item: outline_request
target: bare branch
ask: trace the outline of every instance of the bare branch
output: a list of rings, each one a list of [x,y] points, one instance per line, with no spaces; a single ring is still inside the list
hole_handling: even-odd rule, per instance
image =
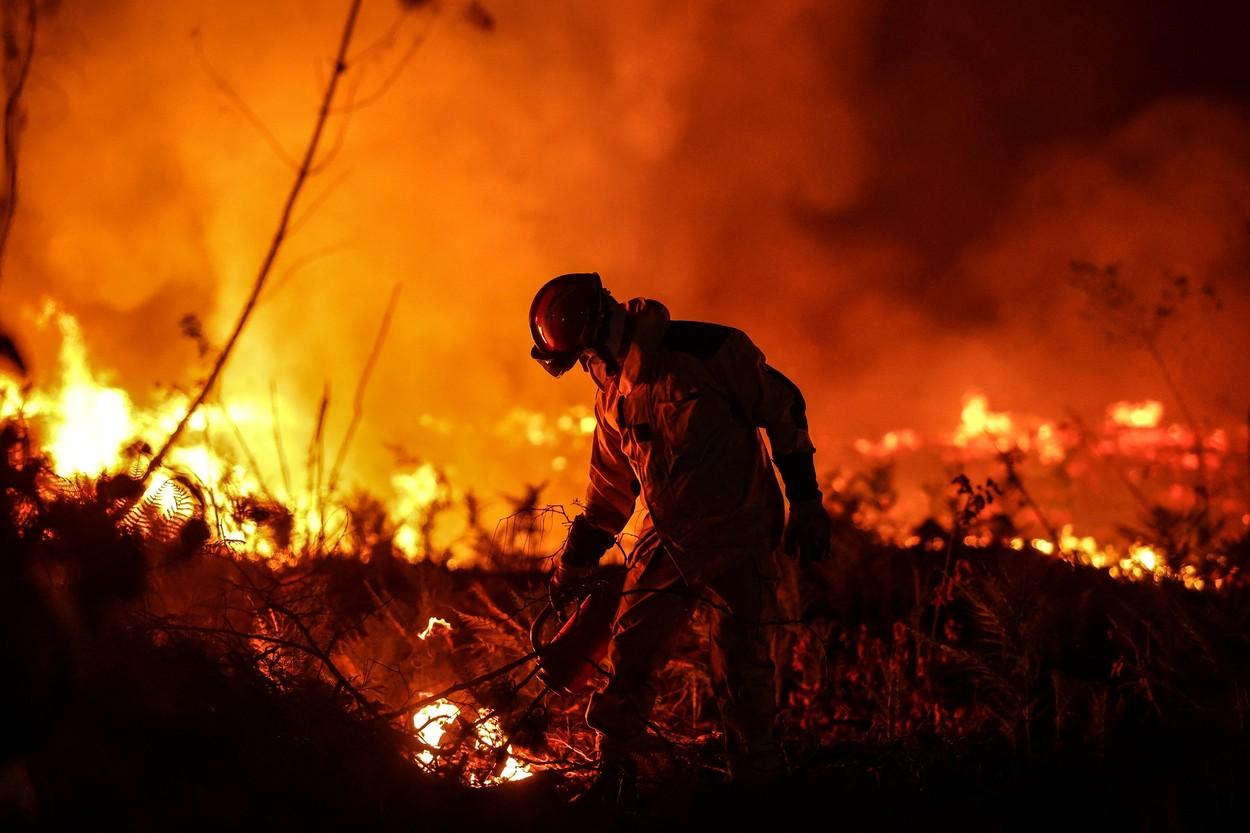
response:
[[[26,0],[26,40],[17,60],[17,71],[8,89],[4,112],[4,160],[6,191],[0,205],[0,281],[4,273],[4,258],[16,208],[18,192],[18,142],[24,120],[21,99],[33,59],[37,26],[37,12],[35,0]],[[15,34],[10,30],[5,32],[6,42],[15,38]],[[6,56],[16,44],[6,43]]]
[[[207,55],[200,32],[197,28],[191,35],[196,47],[196,52],[202,67],[215,87],[231,102],[240,113],[258,132],[282,162],[293,170],[297,170],[297,163],[286,151],[276,137],[259,116],[225,78],[215,70]]]
[[[308,145],[301,164],[283,207],[277,227],[259,270],[250,295],[229,338],[223,347],[207,379],[175,428],[157,454],[151,460],[141,480],[145,483],[160,465],[180,437],[191,417],[204,402],[217,382],[234,348],[254,309],[280,251],[296,204],[307,180],[327,122],[338,85],[347,68],[346,57],[363,0],[352,0],[342,32],[337,53]]]
[[[364,403],[364,396],[387,335],[400,292],[401,285],[397,282],[393,288],[372,347],[361,373],[353,401],[353,414],[342,441],[336,453],[329,477],[327,490],[331,495],[335,491],[346,456],[363,415]]]

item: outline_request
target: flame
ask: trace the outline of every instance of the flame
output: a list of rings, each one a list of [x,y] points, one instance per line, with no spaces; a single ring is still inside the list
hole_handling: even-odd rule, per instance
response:
[[[61,335],[60,361],[61,379],[58,394],[48,398],[41,397],[31,402],[27,412],[33,414],[48,414],[50,421],[50,432],[44,446],[52,458],[54,471],[65,478],[77,475],[97,476],[113,465],[118,450],[135,432],[130,398],[125,391],[104,384],[96,378],[89,367],[79,325],[73,317],[62,312],[50,300],[45,302],[41,317],[42,321],[55,320]]]
[[[1100,544],[1093,536],[1076,534],[1071,524],[1063,526],[1057,543],[1044,538],[1034,538],[1026,543],[1033,550],[1045,555],[1057,555],[1071,562],[1106,570],[1112,577],[1134,581],[1149,580],[1156,581],[1171,580],[1179,582],[1190,589],[1201,590],[1206,584],[1193,565],[1184,565],[1178,571],[1171,569],[1157,549],[1140,541],[1133,542],[1124,550],[1112,544]],[[1018,537],[1011,540],[1010,547],[1022,551],[1026,545],[1024,539]]]
[[[1127,428],[1156,428],[1160,425],[1164,411],[1162,403],[1155,400],[1147,400],[1139,402],[1120,401],[1108,406],[1107,413],[1109,419],[1113,424]]]
[[[357,552],[365,549],[346,535],[347,510],[330,495],[315,499],[308,493],[272,495],[255,469],[255,460],[244,466],[234,441],[268,434],[272,429],[272,404],[239,399],[225,404],[210,402],[193,415],[181,442],[168,455],[166,468],[153,474],[143,499],[144,510],[171,521],[188,517],[196,500],[217,514],[211,519],[220,539],[248,557],[293,561],[314,545],[325,551]],[[1234,445],[1225,429],[1216,429],[1198,439],[1184,426],[1163,423],[1163,406],[1156,400],[1111,403],[1102,433],[1084,438],[1055,422],[994,410],[987,395],[974,391],[963,397],[958,424],[951,433],[927,438],[909,427],[887,431],[877,439],[856,439],[851,448],[867,459],[890,459],[934,447],[948,464],[995,460],[1004,451],[1021,450],[1070,479],[1080,472],[1067,466],[1076,445],[1086,441],[1098,455],[1138,461],[1157,469],[1167,463],[1178,473],[1198,469],[1200,447],[1208,474],[1216,472]],[[131,447],[160,445],[181,418],[188,402],[186,394],[170,391],[155,406],[138,407],[129,395],[91,367],[78,321],[48,300],[35,317],[37,326],[53,326],[60,337],[59,376],[48,389],[24,389],[17,380],[0,375],[0,418],[20,415],[38,425],[55,472],[62,477],[92,477],[141,465]],[[477,557],[471,547],[463,494],[447,472],[426,461],[391,474],[391,493],[385,504],[395,552],[414,561],[437,555],[450,567],[467,566]],[[1192,565],[1170,570],[1165,555],[1138,540],[1120,548],[1076,533],[1069,521],[1057,540],[1016,538],[1009,545],[1094,566],[1125,580],[1177,580],[1195,588],[1202,583]],[[554,416],[518,407],[494,427],[495,436],[554,451],[585,448],[596,425],[591,410],[579,405]],[[291,510],[293,527],[284,539],[252,518],[230,510],[246,500],[278,501]],[[907,544],[912,526],[930,510],[924,496],[894,501],[889,511],[915,515],[915,521],[896,521],[896,540]],[[1167,500],[1181,505],[1190,491],[1177,481],[1165,492]],[[452,425],[423,414],[418,420],[440,433],[452,431]],[[448,624],[433,616],[419,636],[424,640]],[[859,513],[854,520],[862,524],[892,524],[885,514],[871,518]],[[552,456],[551,467],[558,472],[570,466],[567,452]],[[964,536],[968,546],[987,546],[984,533],[970,532]],[[849,479],[841,473],[830,480],[836,494],[848,486]],[[920,543],[932,550],[946,545],[938,540]],[[1243,508],[1230,505],[1231,510],[1250,521]],[[203,491],[201,500],[192,496],[192,487]]]
[[[436,502],[448,499],[450,487],[442,481],[433,465],[426,463],[410,472],[400,472],[392,475],[391,482],[394,495],[388,507],[392,516],[401,521],[395,532],[394,545],[409,560],[418,560],[429,552],[429,543],[427,533],[420,520]]]
[[[167,455],[165,467],[153,474],[140,503],[168,518],[185,515],[179,501],[189,499],[188,487],[174,479],[182,475],[203,493],[204,503],[215,511],[212,523],[222,541],[244,556],[292,561],[309,549],[353,551],[355,543],[346,536],[347,511],[333,496],[308,490],[268,490],[242,444],[244,437],[268,437],[272,432],[273,404],[237,399],[226,404],[207,402],[189,419],[181,440]],[[23,417],[36,426],[54,472],[63,478],[94,478],[106,473],[138,474],[147,463],[141,458],[163,443],[181,419],[190,400],[184,392],[170,391],[151,407],[142,407],[91,367],[78,321],[49,299],[32,318],[38,328],[54,325],[60,338],[57,377],[45,388],[25,388],[17,379],[0,372],[0,418]],[[468,563],[475,555],[458,543],[466,521],[463,511],[446,511],[432,524],[428,522],[433,509],[450,509],[460,495],[444,474],[427,462],[392,475],[387,514],[394,524],[394,544],[398,552],[414,562],[436,551],[454,551],[451,567]],[[279,502],[291,510],[294,523],[288,540],[278,541],[270,531],[232,510],[251,500]],[[544,427],[544,437],[563,431],[584,434],[586,413],[574,410],[554,420],[550,431]],[[429,419],[431,429],[451,429]]]
[[[920,447],[921,441],[917,431],[910,429],[901,429],[885,432],[878,443],[865,439],[857,439],[854,444],[855,450],[865,457],[887,457],[904,450],[914,450]]]
[[[966,397],[961,413],[961,423],[953,437],[954,446],[964,447],[979,439],[988,439],[1003,451],[1012,446],[1007,437],[1013,430],[1013,420],[1006,414],[990,410],[987,397],[979,392]]]
[[[1047,465],[1054,465],[1060,463],[1066,458],[1068,449],[1055,427],[1049,423],[1044,423],[1036,430],[1036,449],[1040,463]]]
[[[531,446],[555,446],[567,437],[584,437],[593,433],[596,425],[596,418],[587,406],[575,406],[554,417],[546,413],[522,408],[515,408],[495,426],[496,436],[522,436]]]
[[[513,758],[511,745],[505,746],[506,741],[502,727],[497,717],[491,716],[474,724],[476,750],[479,754],[492,756],[502,748],[507,755],[502,770],[497,775],[482,779],[476,776],[470,776],[469,782],[471,786],[484,787],[506,782],[524,780],[534,775],[530,766]],[[439,699],[418,710],[413,716],[413,723],[418,738],[425,748],[416,754],[418,761],[428,769],[433,769],[437,761],[438,753],[449,726],[460,717],[461,707],[445,699]]]
[[[430,616],[426,626],[417,636],[422,641],[426,640],[435,632],[436,628],[445,631],[450,631],[452,628],[451,623],[444,619],[438,617]]]
[[[880,440],[856,439],[851,447],[864,458],[895,460],[904,452],[918,455],[929,449],[949,466],[996,465],[1003,451],[1017,451],[1031,455],[1025,480],[1053,490],[1056,483],[1064,489],[1090,473],[1090,455],[1073,455],[1073,451],[1086,446],[1096,457],[1111,461],[1140,490],[1143,478],[1171,475],[1176,479],[1159,487],[1153,498],[1183,508],[1193,500],[1193,488],[1182,481],[1200,466],[1199,448],[1207,475],[1229,470],[1230,432],[1220,427],[1198,437],[1186,426],[1163,423],[1163,405],[1155,400],[1113,403],[1106,408],[1107,420],[1101,431],[1074,430],[1061,423],[993,410],[987,396],[975,391],[963,399],[958,426],[949,435],[924,437],[912,429],[898,429],[883,434]],[[1223,585],[1225,578],[1202,579],[1196,562],[1170,568],[1165,552],[1139,540],[1121,544],[1100,542],[1094,535],[1076,533],[1071,520],[1062,525],[1056,539],[1017,536],[1005,543],[1016,551],[1028,550],[1100,569],[1123,581],[1177,581],[1192,589]],[[872,515],[859,508],[851,520],[907,547],[921,546],[938,552],[948,544],[942,539],[922,540],[911,531],[934,511],[928,493],[920,488],[915,495],[890,495],[888,507]],[[1224,497],[1220,508],[1250,527],[1250,517],[1237,497]],[[973,529],[960,537],[967,547],[985,547],[995,542],[992,535]],[[850,487],[853,479],[840,473],[829,481],[836,496]],[[1199,553],[1193,557],[1197,563],[1210,556]]]
[[[460,708],[446,699],[440,699],[418,710],[413,717],[413,722],[419,741],[429,748],[418,752],[418,759],[427,766],[432,766],[436,757],[436,751],[441,745],[447,726],[459,716]]]
[[[492,715],[472,723],[474,731],[474,753],[481,758],[495,761],[501,750],[506,756],[497,774],[484,778],[471,773],[468,780],[471,786],[482,787],[529,778],[534,774],[529,765],[517,760],[514,756],[498,718]],[[440,698],[417,710],[413,715],[412,722],[418,738],[423,747],[416,755],[417,761],[428,770],[434,771],[437,767],[440,750],[448,730],[461,715],[461,708],[445,698]],[[431,616],[422,632],[417,635],[418,639],[425,641],[437,630],[450,631],[452,626],[446,619]]]
[[[964,397],[958,426],[947,436],[938,441],[938,446],[948,446],[962,457],[981,456],[995,456],[1003,452],[1014,450],[1033,453],[1043,465],[1053,466],[1063,462],[1074,445],[1074,439],[1058,425],[1052,422],[1016,417],[1006,413],[992,410],[987,395],[975,392]],[[890,459],[903,453],[919,451],[931,443],[913,428],[901,428],[885,432],[878,441],[862,437],[852,443],[853,449],[863,457],[874,459]]]

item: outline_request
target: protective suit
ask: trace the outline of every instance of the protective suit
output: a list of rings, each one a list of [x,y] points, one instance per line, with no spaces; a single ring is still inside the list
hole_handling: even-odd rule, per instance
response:
[[[629,346],[616,374],[597,361],[588,367],[599,388],[595,404],[596,425],[584,514],[575,524],[565,559],[597,548],[574,546],[579,536],[608,540],[622,531],[640,498],[646,511],[640,538],[630,557],[624,591],[614,622],[608,657],[610,681],[590,699],[587,722],[601,733],[603,759],[629,754],[645,732],[655,696],[652,677],[668,657],[668,645],[701,599],[709,604],[712,621],[712,678],[725,727],[731,773],[736,781],[773,778],[784,768],[774,729],[773,669],[765,620],[771,618],[777,583],[773,558],[781,541],[785,519],[784,506],[773,463],[781,470],[791,501],[819,502],[803,397],[792,383],[766,363],[763,355],[742,331],[713,324],[671,320],[665,307],[654,300],[635,299],[627,303]],[[759,433],[761,427],[769,437],[772,461]]]

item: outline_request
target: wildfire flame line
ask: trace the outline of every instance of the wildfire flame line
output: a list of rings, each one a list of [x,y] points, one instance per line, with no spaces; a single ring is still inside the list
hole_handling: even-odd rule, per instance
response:
[[[313,543],[335,542],[342,552],[366,551],[368,547],[347,537],[346,512],[333,495],[284,494],[279,505],[262,482],[255,460],[242,444],[245,436],[271,433],[277,408],[243,400],[227,404],[209,403],[193,415],[183,442],[171,451],[166,466],[152,478],[135,511],[154,516],[165,531],[203,511],[213,511],[212,526],[220,540],[245,556],[294,561]],[[65,479],[90,478],[139,466],[152,441],[168,435],[186,409],[186,395],[172,391],[153,407],[137,407],[128,393],[91,368],[79,323],[50,299],[30,316],[38,328],[53,328],[60,339],[58,379],[49,388],[32,388],[0,372],[0,418],[20,417],[37,425],[55,473]],[[1042,466],[1065,466],[1075,448],[1091,440],[1056,422],[1028,419],[993,409],[986,395],[974,391],[964,398],[957,427],[935,443],[911,428],[888,431],[879,440],[859,439],[852,446],[863,458],[889,460],[933,446],[955,452],[960,460],[992,459],[1005,453],[1031,453]],[[1165,408],[1156,400],[1114,402],[1106,408],[1105,431],[1092,439],[1096,453],[1129,455],[1151,463],[1166,458],[1193,472],[1200,468],[1197,451],[1212,458],[1202,468],[1213,473],[1230,446],[1229,433],[1219,428],[1196,441],[1189,429],[1164,422]],[[431,513],[453,507],[462,495],[444,473],[427,461],[392,474],[387,505],[393,551],[415,562],[433,551]],[[1069,522],[1056,539],[1018,537],[1010,545],[1096,567],[1124,579],[1178,580],[1198,590],[1207,585],[1191,564],[1170,570],[1165,555],[1140,540],[1118,547],[1076,534]],[[496,428],[497,436],[520,439],[536,448],[559,450],[564,442],[585,443],[594,430],[595,418],[583,407],[555,416],[515,408]],[[418,424],[443,434],[453,430],[449,422],[424,415]],[[285,533],[275,532],[267,506],[291,518]],[[433,616],[418,637],[423,640],[451,625]],[[219,442],[222,435],[246,453],[235,456]],[[552,459],[552,469],[562,470],[568,461],[561,453]],[[1244,507],[1237,512],[1250,527],[1250,514]],[[845,481],[836,478],[833,492],[840,492]]]

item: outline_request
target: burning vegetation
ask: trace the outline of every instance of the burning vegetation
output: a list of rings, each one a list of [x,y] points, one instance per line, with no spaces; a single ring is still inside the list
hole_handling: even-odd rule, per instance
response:
[[[255,756],[228,780],[255,785],[196,811],[226,825],[239,816],[261,821],[254,803],[283,788],[319,809],[330,793],[345,822],[390,825],[441,806],[448,822],[502,813],[517,800],[539,819],[564,819],[562,792],[594,770],[594,738],[581,721],[581,697],[549,691],[536,676],[529,630],[546,600],[544,549],[564,517],[532,488],[505,523],[487,527],[469,494],[428,463],[396,476],[389,498],[347,491],[315,478],[303,494],[265,487],[246,438],[274,436],[257,403],[209,403],[144,485],[153,449],[188,404],[176,391],[152,409],[139,408],[89,366],[74,319],[48,302],[39,320],[61,334],[61,377],[48,390],[3,378],[3,485],[11,668],[8,796],[14,816],[73,827],[101,789],[114,795],[108,813],[124,825],[170,822],[197,797],[150,768],[166,746],[186,744],[226,761]],[[848,445],[850,465],[823,478],[835,524],[833,561],[801,571],[790,565],[773,637],[787,751],[800,792],[819,782],[860,794],[866,770],[879,775],[855,812],[878,813],[900,791],[954,790],[934,811],[956,817],[962,796],[991,795],[1004,802],[1038,800],[1024,783],[985,766],[992,760],[1057,784],[1091,807],[1105,790],[1115,797],[1106,812],[1150,814],[1158,803],[1132,786],[1147,761],[1170,761],[1169,783],[1183,786],[1174,812],[1202,813],[1203,796],[1246,774],[1244,715],[1250,635],[1244,573],[1250,549],[1239,456],[1246,444],[1245,428],[1192,433],[1172,422],[1160,401],[1111,403],[1099,427],[997,412],[984,394],[970,394],[944,436],[903,429]],[[662,672],[655,729],[665,750],[643,784],[654,793],[682,797],[663,819],[675,823],[710,799],[716,780],[715,719],[707,673],[697,660],[708,634],[697,628]],[[1102,468],[1144,504],[1140,520],[1105,542],[1077,534],[1053,498],[1054,481]],[[923,461],[955,479],[929,493],[929,513],[912,518],[894,471]],[[468,526],[446,550],[430,546],[444,514]],[[553,423],[575,445],[584,427],[570,415]],[[469,792],[506,788],[509,795],[479,803]],[[268,765],[286,773],[280,787],[261,771]],[[533,421],[534,442],[555,442]]]

